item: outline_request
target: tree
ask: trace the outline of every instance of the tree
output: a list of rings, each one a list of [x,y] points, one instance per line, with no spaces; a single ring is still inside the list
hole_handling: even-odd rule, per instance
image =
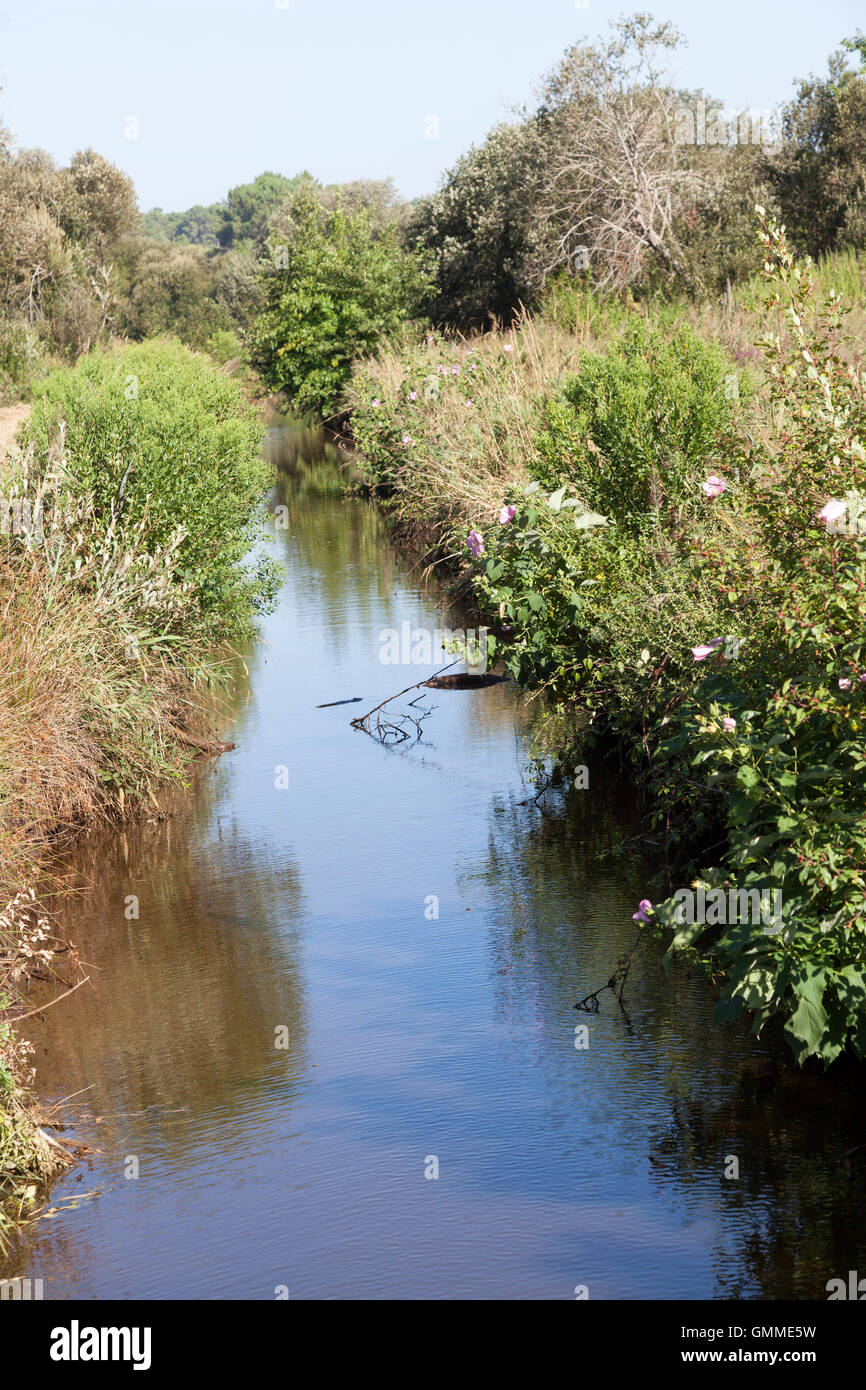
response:
[[[210,257],[201,247],[180,243],[165,244],[130,238],[118,256],[120,302],[119,327],[136,340],[164,334],[176,334],[185,342],[197,347],[203,346],[214,331],[235,326],[230,312],[216,297],[218,257]]]
[[[382,337],[397,330],[403,321],[415,313],[430,281],[421,259],[401,247],[393,226],[376,233],[368,207],[349,213],[341,207],[329,213],[309,191],[296,201],[284,241],[269,239],[261,264],[263,307],[250,336],[251,358],[271,388],[285,391],[297,409],[328,415],[337,409],[343,384],[348,380],[354,359],[372,352]]]
[[[845,245],[862,246],[866,243],[866,37],[858,33],[853,39],[843,41],[843,49],[860,57],[859,71],[848,70],[843,52],[832,54],[826,78],[811,77],[799,83],[797,95],[782,113],[785,145],[768,167],[768,179],[776,194],[786,226],[798,249],[815,256]]]
[[[103,261],[122,237],[136,231],[139,220],[137,201],[133,183],[122,171],[91,149],[76,152],[65,175],[66,193],[60,221],[71,238],[92,248]]]
[[[551,172],[539,202],[537,217],[546,234],[540,239],[544,246],[552,240],[554,250],[537,269],[542,278],[561,265],[590,269],[597,285],[619,288],[639,278],[648,262],[658,262],[667,273],[688,285],[690,277],[676,230],[678,220],[702,190],[702,177],[685,146],[676,140],[676,122],[684,100],[667,79],[663,60],[682,40],[670,24],[657,24],[645,13],[612,24],[612,37],[602,46],[573,46],[542,86],[542,106],[556,129]]]
[[[409,221],[406,236],[408,243],[431,253],[435,259],[436,286],[425,308],[433,321],[456,323],[464,327],[481,326],[492,317],[508,320],[533,294],[529,265],[537,256],[535,242],[538,228],[532,224],[531,211],[542,186],[543,172],[549,160],[548,132],[541,117],[496,125],[481,146],[472,149],[446,174],[441,188],[433,195],[419,201]]]
[[[219,241],[222,246],[229,248],[247,240],[259,244],[266,238],[270,217],[299,186],[314,180],[306,171],[291,178],[267,171],[248,184],[237,186],[229,191],[222,214],[222,225],[219,231]]]

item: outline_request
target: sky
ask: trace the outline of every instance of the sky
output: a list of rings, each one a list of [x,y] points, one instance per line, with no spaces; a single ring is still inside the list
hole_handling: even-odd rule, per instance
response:
[[[679,85],[703,88],[730,108],[770,109],[791,95],[795,78],[825,71],[828,54],[866,22],[863,0],[579,0],[245,0],[0,0],[0,118],[21,146],[41,146],[63,163],[78,149],[92,147],[121,167],[135,182],[141,207],[175,210],[213,202],[266,169],[289,175],[307,169],[324,182],[391,176],[409,199],[433,190],[446,168],[516,106],[531,102],[538,82],[571,44],[603,35],[612,19],[642,8],[677,25],[687,40],[672,69]]]

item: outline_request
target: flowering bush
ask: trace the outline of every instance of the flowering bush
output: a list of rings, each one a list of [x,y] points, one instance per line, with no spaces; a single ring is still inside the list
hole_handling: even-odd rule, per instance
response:
[[[723,867],[703,877],[735,889],[770,887],[781,894],[783,931],[769,935],[754,924],[735,923],[719,934],[698,923],[675,932],[675,948],[701,943],[705,955],[719,960],[728,971],[721,1012],[751,1011],[757,1031],[771,1017],[780,1016],[797,1055],[833,1060],[846,1046],[866,1057],[866,569],[866,536],[829,533],[825,523],[835,515],[826,493],[861,488],[866,475],[864,375],[842,352],[843,309],[833,292],[815,311],[811,268],[796,265],[782,230],[760,215],[766,275],[773,287],[767,307],[787,319],[787,334],[769,334],[762,342],[769,361],[772,405],[786,424],[773,448],[760,448],[749,438],[741,466],[750,470],[756,537],[765,557],[761,588],[774,602],[756,658],[714,670],[697,693],[692,710],[665,744],[668,751],[694,750],[694,760],[727,805],[728,848]],[[659,923],[673,927],[671,899],[657,910]]]
[[[510,505],[508,527],[488,527],[475,581],[488,609],[497,609],[510,630],[498,652],[520,681],[547,688],[568,704],[579,700],[590,723],[604,721],[649,755],[656,824],[668,837],[670,855],[695,843],[695,834],[720,821],[728,840],[721,866],[703,871],[696,883],[728,893],[771,893],[781,906],[778,930],[759,920],[679,922],[673,896],[653,909],[652,920],[678,951],[687,948],[726,973],[720,1008],[723,1017],[748,1009],[757,1029],[778,1016],[799,1059],[815,1054],[829,1062],[847,1046],[866,1057],[866,539],[857,528],[837,534],[827,524],[836,514],[826,495],[863,486],[864,377],[841,352],[842,315],[835,299],[810,316],[810,273],[794,264],[779,228],[762,222],[767,274],[775,288],[767,307],[788,319],[788,333],[763,340],[769,360],[770,405],[787,424],[778,438],[759,447],[749,433],[730,438],[725,463],[702,480],[683,471],[677,486],[689,509],[647,515],[645,493],[626,494],[617,484],[608,492],[603,470],[582,499],[565,496],[568,485],[545,498],[535,483]],[[619,525],[585,507],[588,500],[603,509],[612,500]]]

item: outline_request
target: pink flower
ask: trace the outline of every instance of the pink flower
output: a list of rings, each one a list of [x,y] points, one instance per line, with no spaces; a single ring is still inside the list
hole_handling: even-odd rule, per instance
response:
[[[727,732],[733,732],[736,728],[736,720],[731,717],[727,716],[722,719],[722,727]]]
[[[473,557],[477,559],[481,554],[485,553],[485,549],[482,536],[478,531],[473,529],[469,533],[466,543]]]
[[[516,505],[507,505],[502,508],[499,517],[500,524],[507,524],[511,522],[516,514]]]
[[[711,640],[708,644],[691,649],[692,654],[695,661],[702,661],[721,645],[723,638],[716,638]]]
[[[371,403],[372,407],[378,407],[382,404],[379,398],[374,398]]]
[[[850,690],[852,683],[849,678],[839,678],[838,683],[838,687],[842,690]]]
[[[866,673],[860,675],[859,680],[862,683],[866,683]]]
[[[467,407],[470,407],[474,405],[474,401],[473,398],[468,398],[466,402]]]
[[[452,368],[452,375],[458,375],[459,373],[459,366],[455,365]]]
[[[478,364],[474,363],[470,364],[470,370],[477,371],[478,369]]]
[[[652,903],[648,899],[644,899],[640,902],[638,910],[633,916],[633,920],[638,922],[647,923],[649,919],[648,914],[654,911]]]
[[[701,485],[703,491],[708,498],[719,496],[725,491],[727,485],[725,480],[717,475],[712,474]]]
[[[417,400],[418,396],[418,392],[413,390],[409,394],[409,399],[413,401]]]
[[[842,517],[847,512],[847,502],[839,499],[831,499],[822,509],[819,513],[819,517],[827,523],[830,523]]]
[[[402,440],[403,445],[410,445],[414,443],[413,439],[408,433],[404,433]]]
[[[513,344],[507,343],[503,345],[503,350],[506,352],[513,352]]]

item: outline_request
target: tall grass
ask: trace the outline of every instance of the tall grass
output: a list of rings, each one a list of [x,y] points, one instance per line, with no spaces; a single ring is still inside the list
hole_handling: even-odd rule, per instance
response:
[[[349,388],[348,401],[366,482],[384,491],[393,490],[392,509],[400,519],[444,535],[453,528],[491,514],[508,483],[528,481],[527,461],[533,453],[544,397],[573,370],[582,341],[558,325],[524,316],[509,330],[498,327],[475,337],[430,335],[420,343],[408,337],[391,341],[373,358],[358,367]]]

